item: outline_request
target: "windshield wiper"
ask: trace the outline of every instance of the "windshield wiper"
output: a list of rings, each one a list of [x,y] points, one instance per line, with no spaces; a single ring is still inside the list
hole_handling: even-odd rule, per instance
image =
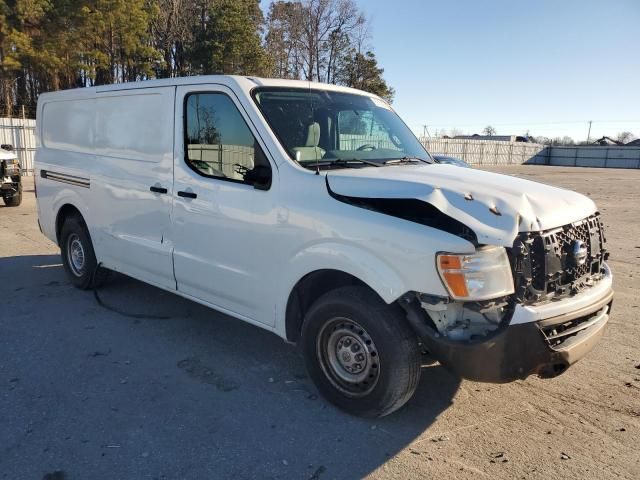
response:
[[[388,160],[384,162],[384,165],[405,164],[408,163],[431,163],[419,157],[417,157],[405,156],[401,158]]]
[[[307,162],[305,166],[310,167],[319,166],[317,167],[334,166],[341,166],[350,167],[358,165],[368,165],[377,167],[381,167],[383,164],[367,160],[352,158],[354,159],[343,159],[327,160],[315,162]]]

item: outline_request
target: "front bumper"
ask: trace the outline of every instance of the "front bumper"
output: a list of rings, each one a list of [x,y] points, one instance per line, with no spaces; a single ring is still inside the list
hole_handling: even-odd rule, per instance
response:
[[[13,191],[17,190],[20,180],[19,176],[3,176],[5,177],[0,176],[0,190],[7,191]]]
[[[515,312],[510,325],[489,338],[474,342],[455,342],[433,333],[422,336],[422,341],[432,355],[450,370],[463,378],[481,382],[502,383],[525,378],[534,373],[546,379],[557,376],[588,353],[602,337],[609,318],[613,300],[610,271],[606,278],[585,295],[579,295],[567,304],[563,301],[548,306],[526,307],[527,313]],[[549,311],[557,314],[548,315]]]

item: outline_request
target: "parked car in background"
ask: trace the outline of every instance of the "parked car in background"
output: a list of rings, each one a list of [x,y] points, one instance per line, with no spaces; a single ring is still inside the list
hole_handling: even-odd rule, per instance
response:
[[[426,352],[459,376],[479,381],[507,382],[533,375],[555,377],[589,352],[604,333],[613,294],[602,223],[592,199],[571,191],[508,176],[432,162],[431,156],[388,104],[375,95],[344,87],[301,81],[231,76],[203,76],[101,86],[39,95],[36,128],[40,140],[35,161],[39,223],[44,234],[60,246],[64,268],[74,286],[85,289],[99,286],[105,268],[123,273],[268,330],[301,347],[310,377],[324,396],[345,411],[364,416],[384,416],[401,407],[416,392]]]
[[[0,193],[6,206],[11,207],[20,206],[22,199],[22,192],[21,169],[16,153],[11,145],[4,144],[0,146]]]
[[[455,165],[460,167],[471,168],[471,166],[463,160],[456,157],[449,156],[443,155],[435,155],[431,154],[436,163]]]

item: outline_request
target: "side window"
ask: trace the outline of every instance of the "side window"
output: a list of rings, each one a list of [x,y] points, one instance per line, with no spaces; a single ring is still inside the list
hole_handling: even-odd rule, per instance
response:
[[[227,95],[220,93],[197,93],[188,95],[186,102],[185,147],[186,161],[192,169],[205,176],[252,184],[258,188],[269,188],[271,176],[270,165],[263,152],[237,108]]]

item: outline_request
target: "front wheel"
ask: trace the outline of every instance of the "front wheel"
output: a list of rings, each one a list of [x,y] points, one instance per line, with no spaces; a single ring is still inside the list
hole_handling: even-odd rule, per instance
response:
[[[305,317],[301,340],[307,368],[310,376],[323,396],[340,408],[352,414],[368,417],[378,417],[390,414],[406,403],[414,393],[420,379],[421,355],[416,335],[407,324],[402,311],[399,307],[385,304],[375,293],[364,287],[350,286],[330,291],[315,302]]]
[[[17,192],[11,196],[5,196],[4,198],[4,202],[7,207],[16,207],[20,205],[22,200],[22,184],[20,183],[19,182]]]

